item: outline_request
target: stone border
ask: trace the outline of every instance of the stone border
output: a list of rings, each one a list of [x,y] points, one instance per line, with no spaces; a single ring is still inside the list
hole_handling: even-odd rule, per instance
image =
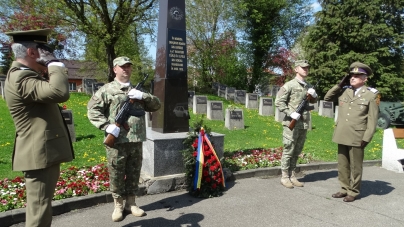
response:
[[[85,196],[74,197],[61,200],[52,201],[53,211],[53,215],[58,215],[69,212],[73,210],[86,208],[100,204],[113,202],[111,193],[106,191]],[[172,178],[165,177],[150,179],[143,183],[139,188],[137,196],[142,196],[146,194],[152,194],[168,192],[168,189],[179,190],[184,189],[185,174],[179,174],[175,175],[172,175]],[[226,181],[233,181],[246,178],[261,177],[273,177],[281,175],[281,170],[279,166],[272,167],[238,171],[234,173],[225,173],[226,177]],[[5,226],[8,226],[20,223],[25,221],[25,207],[4,212],[0,212],[0,223]],[[297,172],[318,170],[337,169],[337,162],[323,162],[321,163],[300,164],[297,168]],[[381,166],[382,160],[372,160],[370,161],[364,161],[363,166]],[[148,189],[152,188],[153,193],[148,193]],[[157,189],[161,187],[161,190]]]

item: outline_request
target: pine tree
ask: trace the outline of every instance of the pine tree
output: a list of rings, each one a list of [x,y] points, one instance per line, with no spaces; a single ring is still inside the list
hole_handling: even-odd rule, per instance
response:
[[[383,0],[370,0],[366,1],[360,0],[321,0],[322,11],[315,13],[315,25],[311,26],[304,38],[303,45],[307,58],[312,66],[311,77],[321,81],[317,91],[320,95],[324,95],[333,85],[339,82],[348,71],[350,64],[355,61],[359,61],[369,65],[372,69],[374,73],[368,80],[368,86],[376,87],[382,95],[382,100],[404,99],[404,74],[403,70],[404,54],[404,1],[392,0],[387,1]]]

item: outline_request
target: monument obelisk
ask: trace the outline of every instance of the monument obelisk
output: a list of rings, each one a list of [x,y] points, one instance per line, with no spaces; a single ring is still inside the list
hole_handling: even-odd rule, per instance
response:
[[[152,130],[157,132],[164,133],[185,132],[189,131],[188,95],[187,76],[187,57],[186,34],[185,11],[185,0],[159,0],[159,16],[156,61],[154,84],[153,94],[160,99],[162,106],[158,111],[153,113],[152,122]]]

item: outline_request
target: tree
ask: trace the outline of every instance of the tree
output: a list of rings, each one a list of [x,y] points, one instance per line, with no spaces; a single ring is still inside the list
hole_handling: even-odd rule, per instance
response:
[[[237,17],[242,21],[245,21],[245,35],[247,42],[246,44],[251,51],[248,58],[250,60],[249,65],[251,65],[252,71],[248,90],[253,91],[256,85],[265,78],[269,67],[273,67],[276,62],[271,61],[271,57],[281,54],[282,47],[287,49],[291,49],[299,35],[304,29],[312,13],[309,7],[309,2],[302,0],[242,0],[239,5],[240,13]]]
[[[213,0],[209,1],[203,0],[186,0],[186,8],[188,55],[188,74],[192,79],[196,80],[199,88],[203,90],[210,89],[212,82],[226,83],[229,87],[238,83],[231,83],[234,81],[227,78],[236,78],[240,79],[239,75],[246,73],[245,69],[239,69],[240,65],[237,56],[237,43],[234,35],[233,14],[232,10],[234,6],[234,2],[230,0]]]
[[[155,5],[156,0],[93,0],[89,1],[85,0],[32,0],[28,1],[20,0],[16,1],[32,5],[31,10],[25,10],[31,14],[42,14],[46,17],[54,16],[60,23],[56,24],[59,28],[79,31],[86,36],[87,40],[91,40],[102,43],[105,52],[108,71],[108,80],[112,81],[115,76],[113,69],[113,60],[116,56],[115,46],[121,38],[125,38],[125,35],[131,25],[136,24],[138,29],[140,23],[148,23],[152,20],[154,15],[151,11]],[[56,14],[47,14],[54,11]]]
[[[322,11],[317,12],[315,16],[315,25],[311,26],[302,44],[308,59],[312,66],[311,77],[321,80],[318,91],[319,95],[324,95],[327,90],[335,84],[340,81],[343,76],[347,74],[349,65],[355,61],[360,61],[369,65],[375,74],[369,78],[368,85],[375,87],[379,90],[384,100],[404,99],[404,80],[403,75],[404,49],[404,1],[394,1],[372,0],[367,1],[347,0],[343,1],[335,0],[321,0]]]

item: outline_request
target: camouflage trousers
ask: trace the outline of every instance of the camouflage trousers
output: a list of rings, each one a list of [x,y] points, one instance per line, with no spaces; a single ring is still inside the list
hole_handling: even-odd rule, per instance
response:
[[[282,171],[295,171],[297,162],[298,161],[298,157],[301,153],[303,149],[306,138],[307,133],[307,129],[301,129],[295,128],[292,130],[285,126],[283,128],[283,152],[281,160],[281,167]]]
[[[106,146],[107,159],[108,163],[109,178],[110,182],[110,190],[114,199],[121,197],[125,198],[128,195],[134,195],[138,189],[138,185],[139,181],[141,168],[142,164],[142,142],[133,142],[129,143],[116,144],[114,148]]]

